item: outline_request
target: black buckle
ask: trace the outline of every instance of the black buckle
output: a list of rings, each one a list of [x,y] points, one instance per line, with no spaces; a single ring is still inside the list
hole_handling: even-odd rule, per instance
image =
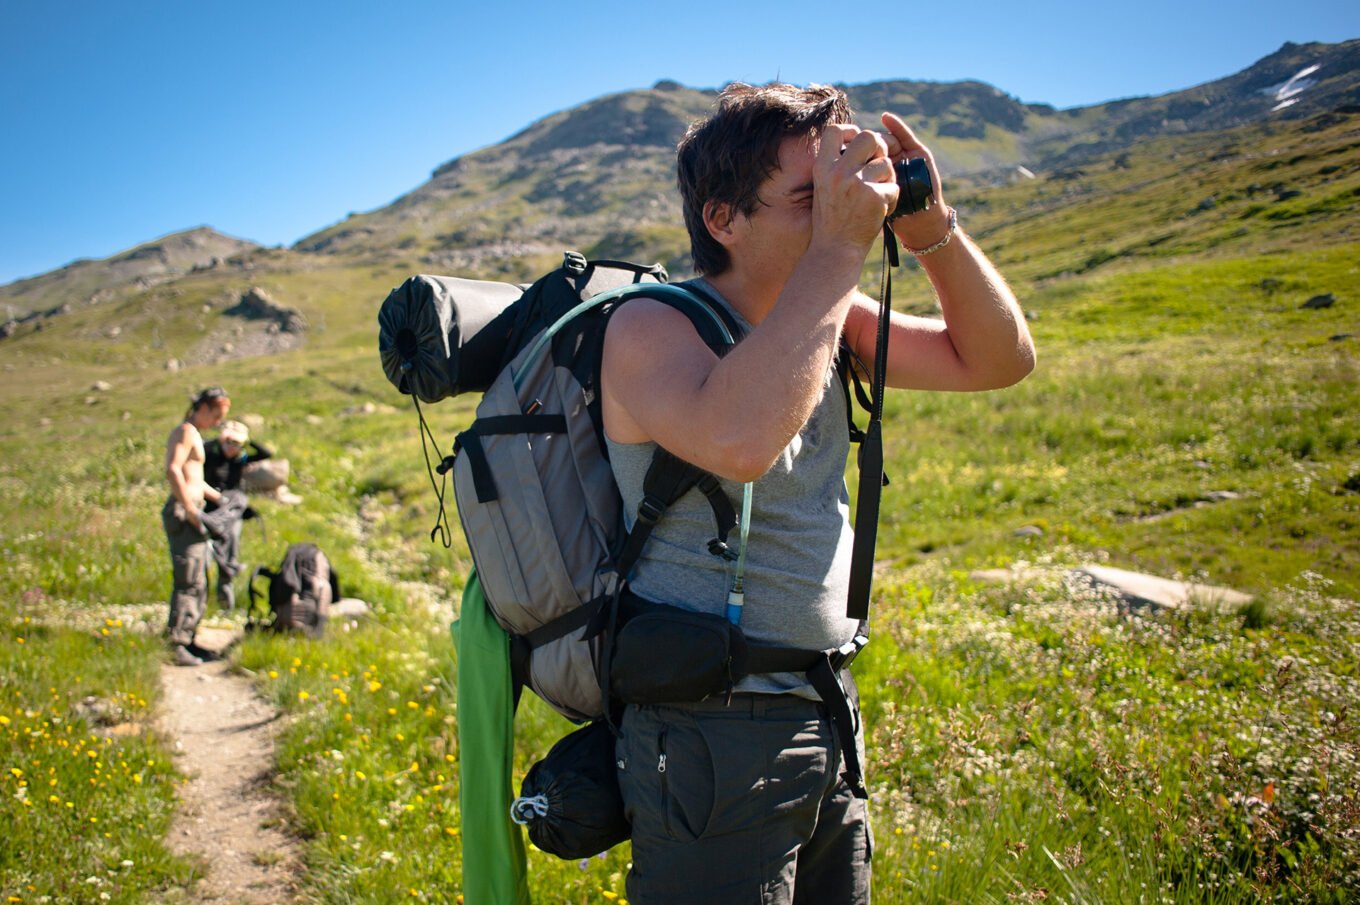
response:
[[[563,264],[563,268],[574,274],[579,275],[585,272],[588,262],[584,255],[578,252],[569,250],[564,253]]]
[[[849,668],[858,655],[868,643],[869,639],[867,635],[858,632],[852,639],[829,655],[830,662],[834,671],[838,672],[844,669]]]
[[[638,507],[638,521],[653,526],[665,512],[667,507],[656,498],[648,496],[643,498]]]

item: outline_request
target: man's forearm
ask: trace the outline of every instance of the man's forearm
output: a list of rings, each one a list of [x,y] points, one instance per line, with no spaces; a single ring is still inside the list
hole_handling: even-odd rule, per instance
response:
[[[1004,279],[977,246],[960,231],[949,245],[919,259],[936,292],[950,339],[964,369],[977,388],[996,388],[1011,385],[1026,376],[1034,367],[1035,357],[1031,338],[1018,302]]]

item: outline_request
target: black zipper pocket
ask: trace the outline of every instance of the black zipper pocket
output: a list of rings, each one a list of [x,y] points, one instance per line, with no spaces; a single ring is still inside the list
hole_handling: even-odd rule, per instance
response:
[[[663,704],[700,701],[712,695],[727,693],[736,679],[743,675],[747,654],[747,643],[739,628],[720,615],[696,612],[659,604],[648,604],[643,610],[626,621],[616,634],[610,668],[611,693],[624,702],[642,704]]]
[[[660,803],[660,809],[663,820],[663,825],[667,835],[673,837],[670,818],[670,802],[666,745],[668,729],[663,728],[658,737],[658,758],[656,767],[659,781]]]

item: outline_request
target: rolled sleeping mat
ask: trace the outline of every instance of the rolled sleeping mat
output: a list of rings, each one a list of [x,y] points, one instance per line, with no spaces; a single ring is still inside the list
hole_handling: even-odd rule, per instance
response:
[[[515,284],[422,274],[411,277],[389,294],[379,311],[379,352],[385,375],[396,388],[429,404],[465,392],[481,392],[488,388],[503,365],[502,354],[515,320],[514,303],[522,296],[525,287]]]

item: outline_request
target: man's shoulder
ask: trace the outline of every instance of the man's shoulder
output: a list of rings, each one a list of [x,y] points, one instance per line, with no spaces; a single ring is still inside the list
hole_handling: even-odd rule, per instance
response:
[[[745,334],[749,329],[728,303],[703,281],[698,279],[667,285],[650,294],[643,287],[610,315],[607,331],[612,338],[624,338],[630,343],[674,343],[682,337],[689,337],[710,347],[726,345],[731,339]],[[646,346],[653,353],[656,347]]]
[[[171,444],[188,443],[201,444],[201,437],[197,429],[193,424],[186,420],[179,423],[171,430],[168,436],[168,440]]]

